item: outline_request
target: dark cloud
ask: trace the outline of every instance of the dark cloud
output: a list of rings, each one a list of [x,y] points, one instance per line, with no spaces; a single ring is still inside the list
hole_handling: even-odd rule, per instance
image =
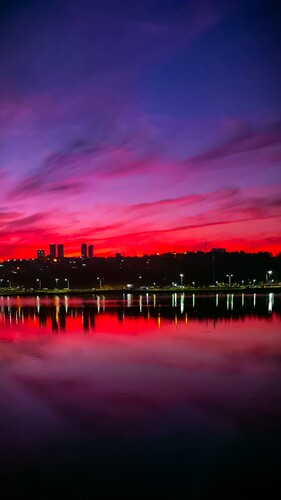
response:
[[[236,155],[266,148],[269,147],[281,145],[281,122],[276,122],[260,130],[256,130],[251,127],[244,126],[240,132],[227,141],[196,156],[189,159],[192,163],[202,163],[210,161],[220,160],[232,155]]]
[[[231,195],[227,196],[222,200],[218,208],[218,211],[226,214],[235,220],[238,213],[247,217],[252,218],[253,221],[260,219],[281,216],[281,197],[273,193],[271,197],[254,194],[247,194],[246,190],[242,192],[238,190]]]
[[[237,189],[223,189],[218,191],[201,194],[191,194],[175,198],[167,199],[156,200],[152,202],[142,203],[131,206],[132,210],[141,210],[159,208],[164,210],[165,208],[169,209],[169,207],[177,207],[193,205],[204,202],[209,201],[219,201],[226,198],[233,198],[240,191]]]
[[[130,148],[125,142],[117,146],[113,146],[102,144],[92,145],[86,141],[76,141],[67,148],[49,155],[37,169],[17,184],[9,194],[9,199],[38,195],[49,192],[62,192],[72,194],[77,194],[82,192],[89,183],[93,186],[99,181],[118,177],[126,177],[127,174],[142,173],[146,171],[152,171],[154,156],[142,154],[138,157],[138,152]]]
[[[45,213],[37,213],[29,216],[17,218],[7,224],[7,229],[12,229],[14,228],[19,229],[20,227],[27,228],[31,227],[35,225],[40,224],[44,221],[45,223],[48,218],[49,218],[49,214],[47,212]]]

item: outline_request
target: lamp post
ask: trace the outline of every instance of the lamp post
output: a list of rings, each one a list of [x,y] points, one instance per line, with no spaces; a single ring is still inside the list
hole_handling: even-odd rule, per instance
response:
[[[2,288],[2,285],[3,279],[0,279],[0,288]]]
[[[269,277],[272,276],[272,270],[270,270],[266,272],[266,283],[267,285],[270,280]]]
[[[184,274],[181,273],[179,276],[180,276],[180,279],[181,287],[183,287],[183,282]]]
[[[39,285],[39,289],[41,289],[41,280],[37,278],[36,281],[37,281]]]
[[[8,280],[7,279],[8,287],[11,288],[11,282],[12,281]]]
[[[99,287],[101,290],[101,286],[102,278],[101,277],[97,277],[97,280],[99,280]]]
[[[57,290],[59,278],[55,278],[55,284]]]
[[[231,279],[233,276],[233,274],[229,274],[225,275],[228,277],[229,282],[229,286],[231,286]]]
[[[67,288],[69,291],[70,286],[69,285],[69,279],[67,278],[65,278],[65,282],[67,282]]]

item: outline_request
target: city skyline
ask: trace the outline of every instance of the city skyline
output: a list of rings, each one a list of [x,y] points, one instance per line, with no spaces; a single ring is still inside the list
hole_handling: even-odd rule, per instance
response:
[[[64,243],[56,244],[47,244],[36,247],[36,251],[34,255],[26,255],[12,256],[7,259],[0,259],[0,262],[23,260],[39,260],[50,259],[55,261],[63,259],[80,258],[84,259],[97,257],[98,259],[110,257],[121,258],[143,258],[147,256],[181,255],[192,254],[216,254],[220,253],[233,254],[242,254],[251,255],[266,254],[270,256],[279,258],[281,255],[281,251],[275,254],[266,250],[262,251],[252,251],[236,250],[230,251],[225,248],[219,247],[213,247],[211,248],[207,247],[205,241],[204,245],[204,249],[193,250],[183,249],[176,252],[176,248],[168,250],[164,252],[155,252],[140,254],[127,254],[118,252],[108,255],[101,255],[103,254],[96,255],[95,249],[95,245],[86,243],[82,243],[77,249],[72,252],[66,249]],[[50,251],[46,251],[48,247]]]
[[[67,257],[72,257],[73,255],[66,255],[65,252],[65,245],[62,243],[57,244],[57,243],[48,244],[49,248],[49,253],[46,253],[44,249],[38,247],[36,254],[38,259],[50,258],[53,259],[63,259]],[[81,243],[80,256],[83,258],[94,258],[94,244]],[[78,254],[76,252],[74,256]]]
[[[281,134],[280,108],[279,21],[280,10],[274,1],[190,0],[103,1],[99,0],[43,1],[13,0],[1,3],[0,12],[1,51],[0,100],[0,177],[1,187],[0,210],[0,260],[36,256],[37,250],[47,248],[50,242],[63,242],[62,255],[79,256],[83,241],[94,241],[94,256],[132,255],[192,251],[223,247],[228,251],[269,252],[276,256],[281,250],[280,154]]]

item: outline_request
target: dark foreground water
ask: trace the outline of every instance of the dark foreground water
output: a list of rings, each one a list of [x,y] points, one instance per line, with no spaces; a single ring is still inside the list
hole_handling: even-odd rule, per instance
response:
[[[1,498],[110,498],[137,498],[204,499],[255,498],[259,492],[265,498],[273,498],[273,487],[279,483],[281,444],[281,297],[277,295],[237,295],[200,297],[180,294],[160,298],[152,295],[134,296],[128,294],[115,299],[93,296],[86,298],[0,298],[0,482]]]

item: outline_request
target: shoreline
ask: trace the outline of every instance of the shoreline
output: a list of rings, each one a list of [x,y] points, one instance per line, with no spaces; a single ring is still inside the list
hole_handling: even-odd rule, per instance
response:
[[[71,296],[82,295],[110,295],[131,294],[140,294],[138,295],[149,294],[164,295],[178,293],[211,295],[218,294],[240,294],[254,294],[281,293],[281,286],[261,287],[197,287],[186,287],[169,288],[152,288],[150,287],[146,289],[134,288],[116,288],[110,287],[106,288],[78,289],[57,289],[35,290],[4,289],[0,290],[0,297],[15,296],[54,296],[67,295]]]

